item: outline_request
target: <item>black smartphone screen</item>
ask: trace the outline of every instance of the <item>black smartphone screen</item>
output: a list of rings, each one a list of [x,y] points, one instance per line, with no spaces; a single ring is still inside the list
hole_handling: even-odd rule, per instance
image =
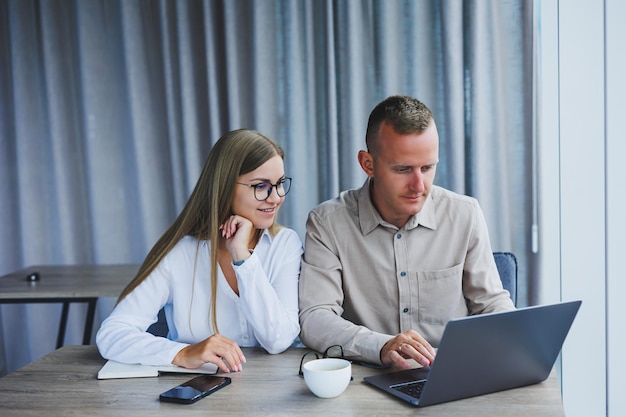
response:
[[[161,401],[181,403],[188,404],[193,403],[210,394],[231,383],[231,379],[227,377],[221,377],[210,375],[201,375],[190,380],[163,393],[159,397]]]

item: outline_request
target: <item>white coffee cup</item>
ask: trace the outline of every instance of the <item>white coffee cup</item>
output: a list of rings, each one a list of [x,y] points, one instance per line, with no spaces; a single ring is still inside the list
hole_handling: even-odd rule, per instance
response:
[[[351,363],[347,360],[335,358],[324,358],[306,362],[302,368],[305,381],[308,388],[317,396],[323,398],[333,398],[342,394],[347,387],[351,379]]]

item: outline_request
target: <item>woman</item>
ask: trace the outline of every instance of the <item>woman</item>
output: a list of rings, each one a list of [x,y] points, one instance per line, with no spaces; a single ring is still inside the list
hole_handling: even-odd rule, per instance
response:
[[[136,276],[122,293],[115,308],[99,329],[96,339],[102,357],[120,362],[153,365],[172,364],[188,368],[196,368],[208,362],[216,364],[223,372],[240,371],[245,360],[240,346],[261,346],[270,353],[280,353],[290,346],[299,333],[297,292],[302,244],[296,232],[275,223],[277,213],[290,187],[291,179],[284,175],[283,151],[277,144],[259,133],[251,130],[236,130],[226,134],[213,146],[193,192],[181,213],[149,252]],[[168,338],[156,337],[145,330],[155,321],[162,306],[169,326]]]

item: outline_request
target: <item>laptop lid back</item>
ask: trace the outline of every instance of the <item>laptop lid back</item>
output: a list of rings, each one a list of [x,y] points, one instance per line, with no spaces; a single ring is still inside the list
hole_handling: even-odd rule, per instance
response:
[[[419,403],[421,406],[475,396],[541,382],[548,377],[552,369],[582,301],[573,301],[556,304],[521,308],[513,311],[470,316],[449,321],[444,331],[437,354]]]

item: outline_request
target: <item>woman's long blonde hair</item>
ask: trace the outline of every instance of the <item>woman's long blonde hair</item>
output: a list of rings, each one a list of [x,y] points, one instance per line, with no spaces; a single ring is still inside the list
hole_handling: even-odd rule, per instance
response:
[[[278,144],[254,130],[242,129],[227,133],[218,140],[212,148],[194,190],[181,212],[149,252],[135,277],[121,293],[118,303],[122,300],[149,276],[166,255],[183,237],[190,235],[197,239],[199,244],[203,239],[211,242],[210,260],[211,282],[211,314],[214,331],[218,333],[216,314],[216,302],[218,251],[220,238],[219,227],[232,213],[233,191],[237,178],[256,169],[277,154],[284,159],[284,152]],[[275,223],[269,229],[274,235],[280,226]],[[257,242],[262,234],[263,230],[257,230]]]

